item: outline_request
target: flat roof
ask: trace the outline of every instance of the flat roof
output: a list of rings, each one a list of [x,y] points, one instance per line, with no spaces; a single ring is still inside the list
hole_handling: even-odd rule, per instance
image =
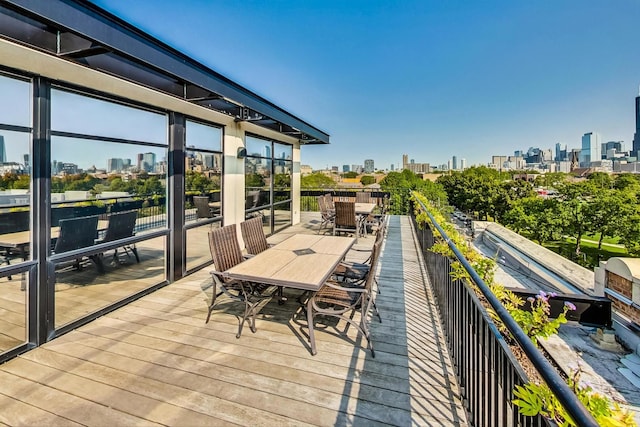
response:
[[[180,98],[186,101],[232,116],[239,121],[246,121],[298,139],[301,144],[329,144],[329,135],[262,97],[107,11],[86,0],[5,0],[0,7],[0,36],[91,68],[99,70]]]

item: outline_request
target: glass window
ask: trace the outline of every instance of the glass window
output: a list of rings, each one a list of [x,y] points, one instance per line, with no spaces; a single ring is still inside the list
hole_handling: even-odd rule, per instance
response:
[[[247,155],[255,157],[271,158],[271,141],[253,137],[247,135],[246,140],[246,145]]]
[[[245,198],[245,210],[249,210],[261,206],[269,205],[271,202],[270,187],[271,189],[271,167],[272,161],[269,159],[263,159],[247,157],[245,160],[245,187],[246,191]]]
[[[211,126],[188,120],[186,122],[186,145],[187,149],[194,148],[217,151],[222,151],[222,128]]]
[[[52,130],[67,132],[156,143],[167,144],[167,133],[168,123],[165,115],[85,96],[53,88],[51,95],[51,122]]]
[[[4,124],[29,127],[31,126],[31,84],[25,81],[0,75],[0,104],[0,124]]]

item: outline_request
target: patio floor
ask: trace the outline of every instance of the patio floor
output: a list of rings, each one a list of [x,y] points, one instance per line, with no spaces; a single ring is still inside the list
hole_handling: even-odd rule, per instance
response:
[[[262,309],[255,335],[246,327],[241,338],[236,340],[238,304],[220,304],[208,325],[204,323],[211,294],[209,268],[204,269],[6,363],[0,367],[0,425],[174,425],[178,426],[235,424],[240,425],[467,425],[440,325],[437,309],[419,258],[408,217],[393,216],[390,222],[380,261],[377,302],[384,323],[372,319],[372,332],[376,355],[374,359],[351,327],[347,338],[335,331],[346,328],[327,319],[325,328],[319,325],[316,336],[319,354],[311,356],[308,348],[306,318],[293,293],[282,307],[273,300]],[[275,242],[294,232],[308,232],[318,224],[315,219],[269,238]],[[359,245],[372,245],[374,238],[360,239]]]

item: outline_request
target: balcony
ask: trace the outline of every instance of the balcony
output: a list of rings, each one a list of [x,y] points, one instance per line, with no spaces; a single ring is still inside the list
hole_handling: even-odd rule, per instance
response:
[[[466,425],[466,416],[435,303],[409,217],[392,216],[381,256],[378,277],[380,292],[376,300],[383,322],[372,321],[372,334],[377,356],[373,358],[352,327],[346,336],[334,333],[345,325],[328,322],[317,330],[318,355],[312,357],[308,348],[306,318],[293,293],[282,307],[274,299],[262,309],[255,334],[246,331],[240,339],[235,339],[237,306],[229,305],[215,310],[210,324],[204,324],[211,295],[211,281],[207,267],[1,365],[0,374],[3,383],[0,422],[11,425],[64,424],[104,425],[163,424],[169,425],[224,424],[302,425],[384,424],[399,425]],[[98,297],[93,285],[58,293],[55,298],[66,299],[64,304],[79,310],[83,301]],[[269,238],[275,243],[292,233],[316,233],[317,213],[309,213],[302,222]],[[359,245],[372,245],[372,237],[359,240]],[[140,279],[129,278],[131,287]],[[93,274],[90,268],[83,274]]]

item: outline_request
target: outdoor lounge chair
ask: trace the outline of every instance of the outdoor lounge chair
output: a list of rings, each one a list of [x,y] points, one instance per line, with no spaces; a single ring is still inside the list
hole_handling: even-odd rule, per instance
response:
[[[136,224],[137,214],[136,210],[109,214],[109,222],[103,238],[96,241],[96,243],[104,243],[127,238],[134,236],[134,229]],[[137,263],[140,263],[138,252],[134,244],[122,246],[126,254],[133,253]],[[113,259],[117,261],[117,253],[118,249],[116,248],[113,255]]]
[[[249,321],[251,331],[256,333],[255,322],[256,313],[261,302],[273,296],[266,292],[271,286],[224,278],[224,272],[236,265],[244,261],[240,246],[238,242],[235,224],[225,226],[209,231],[209,244],[213,262],[216,270],[211,271],[213,282],[213,294],[206,321],[208,323],[217,300],[220,295],[224,294],[233,300],[244,304],[245,308],[242,316],[239,320],[239,325],[236,338],[240,338],[245,321]]]
[[[362,231],[364,222],[362,217],[356,215],[354,202],[345,202],[335,201],[335,214],[333,230],[333,234],[344,232],[353,233],[357,241]]]
[[[310,297],[307,303],[307,316],[311,351],[314,356],[317,352],[315,342],[315,320],[318,315],[335,317],[353,326],[366,338],[368,347],[371,351],[372,357],[376,357],[369,330],[368,319],[368,312],[374,304],[374,295],[372,288],[375,278],[377,264],[380,245],[374,245],[370,269],[363,286],[354,286],[350,283],[334,282],[330,281],[325,283],[322,288]],[[359,322],[354,319],[355,311],[360,311],[360,318]]]

